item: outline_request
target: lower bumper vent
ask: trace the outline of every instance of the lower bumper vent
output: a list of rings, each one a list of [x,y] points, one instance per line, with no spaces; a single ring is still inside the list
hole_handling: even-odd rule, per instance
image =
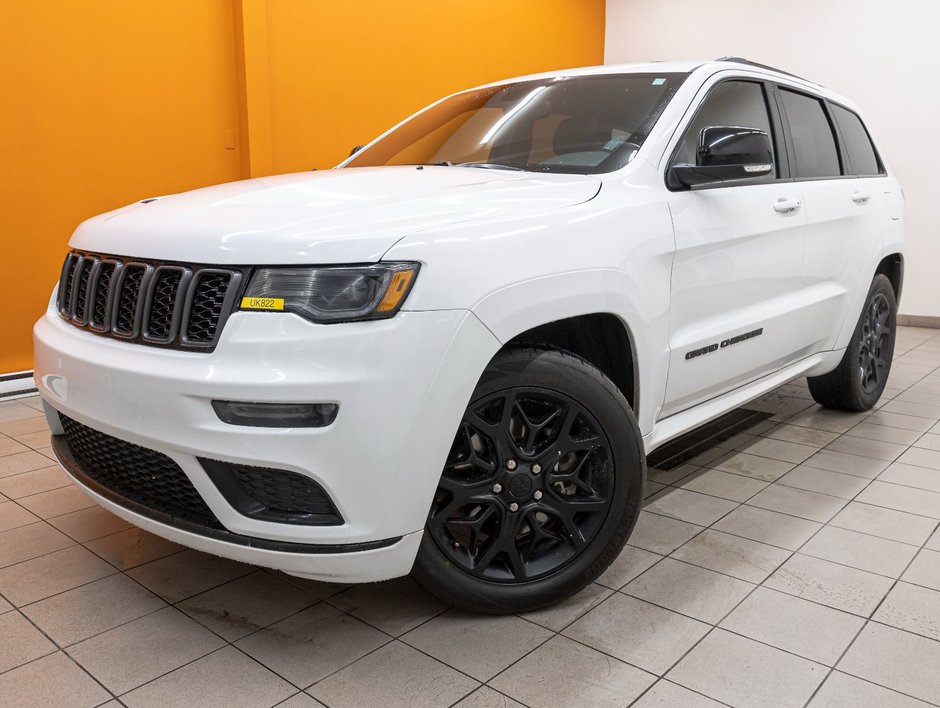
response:
[[[343,523],[330,498],[320,485],[308,477],[291,471],[236,464],[200,458],[200,462],[213,482],[229,503],[242,514],[259,520],[306,525],[338,525]]]

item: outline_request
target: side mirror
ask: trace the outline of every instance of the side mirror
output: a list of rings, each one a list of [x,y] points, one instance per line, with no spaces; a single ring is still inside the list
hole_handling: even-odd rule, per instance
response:
[[[352,148],[349,154],[350,157],[354,155],[360,151],[366,146],[362,145],[359,145]]]
[[[746,127],[714,126],[703,128],[700,133],[695,165],[681,164],[673,166],[670,170],[670,181],[678,186],[693,187],[720,182],[767,176],[774,170],[772,141],[766,131]]]

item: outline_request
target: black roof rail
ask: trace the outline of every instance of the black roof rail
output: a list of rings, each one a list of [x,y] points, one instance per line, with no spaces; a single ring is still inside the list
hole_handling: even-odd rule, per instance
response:
[[[814,82],[787,71],[782,70],[772,66],[751,61],[743,57],[729,56],[719,58],[714,61],[737,63],[772,71],[792,77],[811,84],[819,85]]]

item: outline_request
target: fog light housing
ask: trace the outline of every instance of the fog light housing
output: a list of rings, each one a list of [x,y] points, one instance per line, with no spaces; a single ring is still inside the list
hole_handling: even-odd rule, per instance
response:
[[[280,428],[319,428],[331,425],[337,416],[339,405],[335,403],[277,403],[228,401],[212,400],[212,406],[219,418],[226,424],[255,427]]]

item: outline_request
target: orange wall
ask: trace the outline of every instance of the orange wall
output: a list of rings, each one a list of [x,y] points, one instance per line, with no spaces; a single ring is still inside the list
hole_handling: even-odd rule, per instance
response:
[[[365,143],[421,107],[456,90],[527,73],[603,63],[605,0],[381,0],[351,1],[269,0],[267,13],[274,168],[279,172],[329,167],[346,157],[353,146]]]
[[[0,8],[0,236],[5,252],[15,257],[0,260],[0,373],[32,368],[31,326],[43,310],[59,273],[69,236],[81,220],[135,200],[240,178],[236,151],[225,149],[226,133],[236,129],[231,0],[161,0],[157,3],[104,0],[57,0],[53,2],[3,2]]]
[[[339,2],[328,0],[59,0],[52,2],[13,2],[0,5],[0,238],[8,257],[0,259],[0,373],[31,368],[30,327],[44,307],[59,270],[70,233],[81,220],[138,199],[256,175],[332,166],[359,145],[428,102],[455,90],[522,73],[603,62],[605,0],[372,0]]]

